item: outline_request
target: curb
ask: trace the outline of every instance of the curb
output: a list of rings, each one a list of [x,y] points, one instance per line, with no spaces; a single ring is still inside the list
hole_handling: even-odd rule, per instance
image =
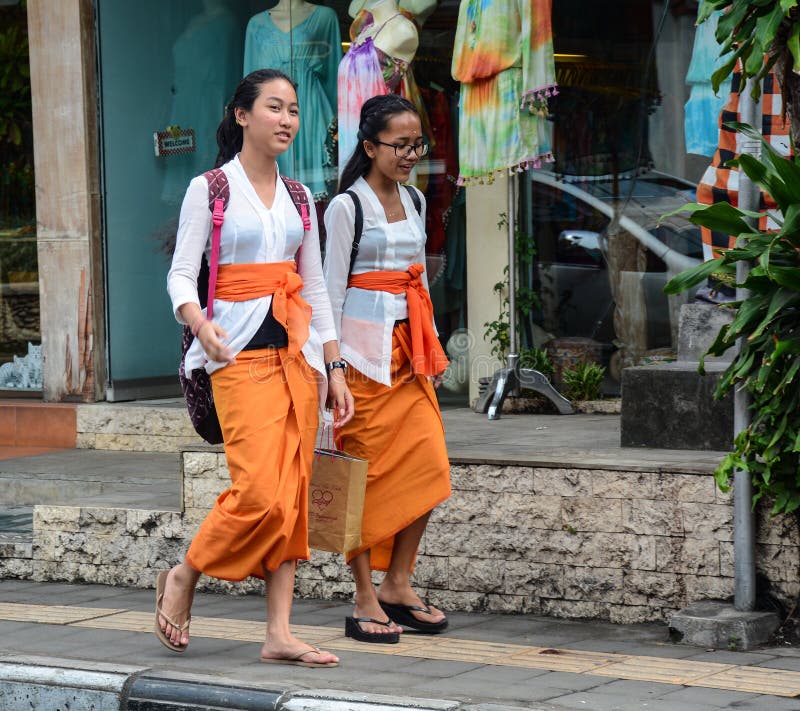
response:
[[[237,685],[231,680],[199,675],[181,677],[167,673],[163,674],[150,668],[51,658],[16,656],[0,656],[0,707],[5,711],[19,711],[68,709],[72,711],[177,711],[181,709],[198,711],[524,711],[520,708],[493,704],[472,704],[452,700],[409,698],[326,689],[295,691],[288,691]],[[545,711],[545,707],[539,706],[538,711]]]

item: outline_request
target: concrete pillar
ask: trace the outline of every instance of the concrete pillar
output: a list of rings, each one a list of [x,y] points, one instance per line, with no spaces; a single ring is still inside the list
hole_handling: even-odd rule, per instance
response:
[[[504,226],[497,227],[501,214],[507,211],[508,179],[504,176],[496,179],[493,184],[468,187],[466,203],[467,215],[467,315],[472,344],[470,366],[470,404],[478,397],[478,377],[490,376],[505,362],[491,355],[491,344],[484,339],[484,323],[496,320],[501,312],[501,299],[493,291],[494,285],[504,279],[503,270],[508,263],[507,230]]]
[[[33,118],[44,398],[48,401],[74,400],[93,401],[102,398],[105,382],[105,347],[99,165],[98,111],[93,8],[92,0],[27,0]]]

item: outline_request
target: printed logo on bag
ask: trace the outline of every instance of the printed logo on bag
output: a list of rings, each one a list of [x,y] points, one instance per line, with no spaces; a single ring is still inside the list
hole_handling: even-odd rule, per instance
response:
[[[316,489],[312,493],[312,504],[316,506],[321,510],[327,507],[333,500],[334,496],[333,492],[328,490]]]

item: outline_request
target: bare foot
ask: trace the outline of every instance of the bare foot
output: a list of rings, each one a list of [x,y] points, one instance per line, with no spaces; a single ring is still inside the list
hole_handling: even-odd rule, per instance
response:
[[[378,588],[377,596],[380,601],[388,604],[417,606],[429,609],[430,613],[414,610],[409,611],[413,616],[421,622],[435,624],[443,621],[447,617],[444,613],[433,606],[427,605],[411,587],[407,579],[405,584],[393,584],[385,579]]]
[[[161,607],[161,611],[177,625],[183,625],[189,620],[197,578],[194,571],[184,564],[179,564],[171,569],[168,573]],[[184,647],[189,644],[189,631],[188,627],[182,630],[171,624],[164,616],[158,615],[158,621],[161,629],[174,645]]]
[[[279,638],[275,635],[270,635],[261,650],[261,660],[297,661],[302,654],[302,662],[309,666],[321,666],[339,664],[339,658],[332,653],[322,650],[318,650],[312,646],[299,640],[291,634],[283,638]]]

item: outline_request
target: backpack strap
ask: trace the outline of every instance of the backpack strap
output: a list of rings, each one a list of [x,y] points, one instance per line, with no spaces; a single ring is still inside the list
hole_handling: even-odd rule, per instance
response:
[[[302,220],[304,230],[308,232],[311,228],[308,197],[306,190],[302,183],[291,179],[281,175],[281,178],[288,191],[293,202]]]
[[[354,234],[349,265],[348,278],[352,272],[357,256],[363,229],[363,210],[361,202],[357,194],[353,190],[348,190],[344,192],[349,196],[353,202],[355,211],[354,226]]]
[[[348,276],[351,274],[357,257],[361,237],[363,230],[363,209],[358,195],[353,190],[348,190],[344,193],[349,195],[354,204],[355,211],[354,226],[354,235],[349,267]],[[409,193],[417,213],[421,216],[421,200],[416,190],[409,185],[402,185]]]
[[[214,199],[221,199],[223,202],[223,209],[226,209],[230,198],[230,189],[227,177],[224,171],[220,168],[216,168],[203,173],[208,183],[209,210],[213,213]]]
[[[408,192],[411,198],[417,212],[421,217],[421,212],[422,208],[421,201],[418,193],[416,189],[409,185],[405,184],[403,186]]]
[[[227,177],[222,169],[218,168],[205,172],[204,176],[208,183],[209,208],[212,213],[212,235],[211,258],[209,268],[209,274],[207,303],[207,316],[208,320],[213,320],[213,307],[218,268],[221,234],[221,229],[224,219],[224,212],[227,207],[230,196],[230,190]]]

